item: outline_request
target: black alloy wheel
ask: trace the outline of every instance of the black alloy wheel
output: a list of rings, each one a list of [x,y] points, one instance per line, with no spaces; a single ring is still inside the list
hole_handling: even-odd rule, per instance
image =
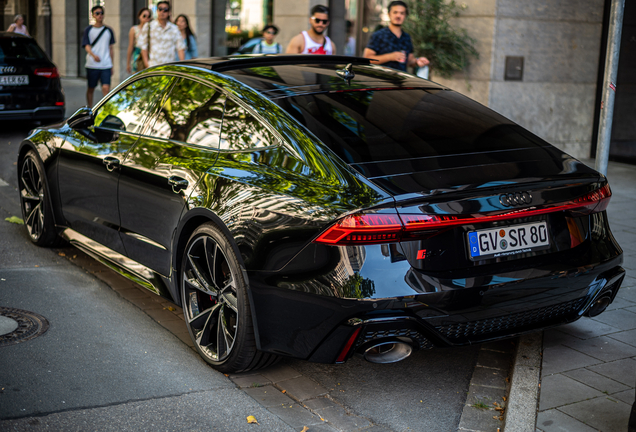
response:
[[[57,243],[58,238],[56,232],[47,188],[45,180],[44,169],[37,154],[31,149],[21,161],[18,179],[22,214],[24,223],[30,238],[33,243],[39,246],[52,246]]]
[[[228,240],[213,224],[204,224],[193,233],[186,247],[183,259],[181,275],[183,311],[190,335],[199,354],[211,365],[222,372],[240,372],[259,368],[274,363],[277,356],[257,352],[246,286],[241,267]]]

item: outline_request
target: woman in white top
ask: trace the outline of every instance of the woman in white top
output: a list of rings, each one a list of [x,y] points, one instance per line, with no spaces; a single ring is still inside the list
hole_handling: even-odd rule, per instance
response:
[[[14,21],[7,30],[8,32],[12,32],[22,34],[28,36],[30,36],[27,29],[26,25],[24,25],[24,16],[19,14],[15,16]]]
[[[141,49],[137,47],[137,39],[143,25],[151,20],[151,11],[147,8],[141,8],[138,13],[138,18],[139,24],[132,27],[129,32],[129,44],[127,54],[127,72],[130,73],[136,72],[140,70],[137,65],[142,62],[137,62],[141,57]]]

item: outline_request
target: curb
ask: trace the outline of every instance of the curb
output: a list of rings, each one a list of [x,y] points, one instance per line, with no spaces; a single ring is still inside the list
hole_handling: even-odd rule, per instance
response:
[[[511,374],[511,383],[505,418],[505,432],[536,432],[536,419],[538,403],[542,358],[541,353],[543,342],[543,331],[521,336],[518,341]]]
[[[511,339],[482,344],[477,359],[473,374],[470,382],[466,400],[457,429],[460,432],[502,432],[504,425],[503,418],[509,389],[509,375],[514,358],[517,339]]]

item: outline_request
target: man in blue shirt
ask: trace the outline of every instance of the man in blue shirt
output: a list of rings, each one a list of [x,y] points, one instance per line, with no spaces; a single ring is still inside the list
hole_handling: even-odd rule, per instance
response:
[[[373,63],[382,65],[403,71],[406,71],[407,66],[415,66],[422,67],[429,64],[429,60],[424,57],[416,58],[413,54],[413,47],[410,35],[402,30],[402,25],[408,13],[407,5],[403,1],[398,0],[390,2],[388,9],[390,22],[389,26],[377,31],[372,35],[368,44],[364,51],[363,56],[374,60]]]

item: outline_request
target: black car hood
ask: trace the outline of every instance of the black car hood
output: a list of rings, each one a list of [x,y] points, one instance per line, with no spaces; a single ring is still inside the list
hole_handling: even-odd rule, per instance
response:
[[[435,156],[410,159],[379,161],[351,164],[352,167],[368,178],[371,182],[397,197],[411,194],[428,195],[478,188],[509,187],[515,184],[542,181],[564,180],[585,177],[599,177],[596,172],[579,161],[550,145],[517,149]]]

